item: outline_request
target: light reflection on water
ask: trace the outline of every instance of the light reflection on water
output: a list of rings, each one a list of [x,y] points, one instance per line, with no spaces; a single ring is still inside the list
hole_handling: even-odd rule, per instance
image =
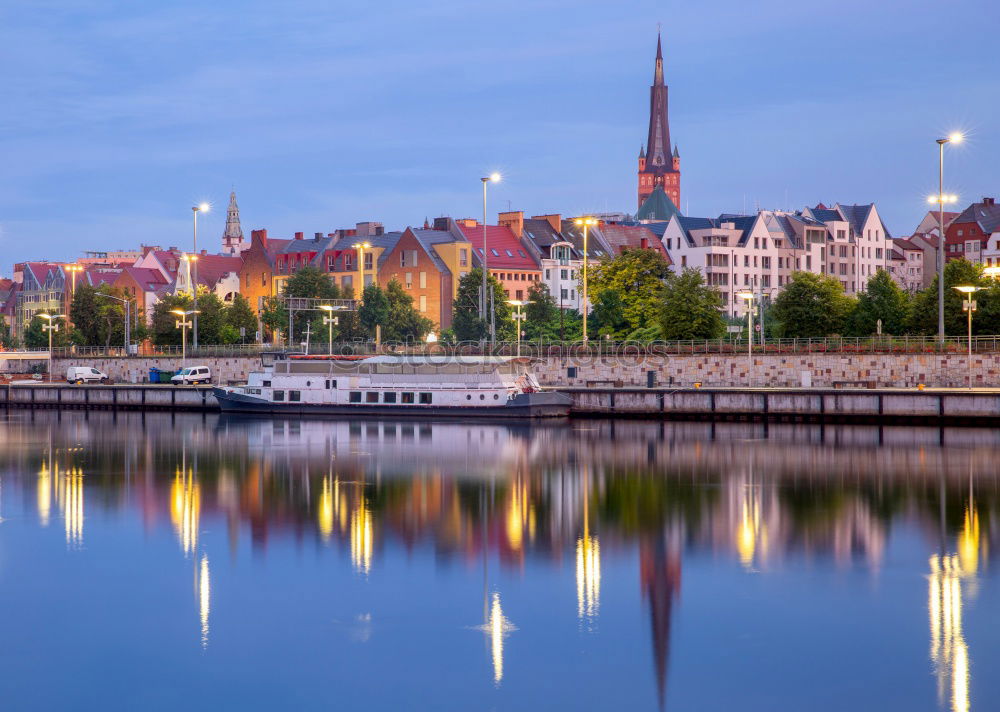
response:
[[[348,643],[367,645],[336,679],[340,696],[366,692],[369,709],[406,707],[408,675],[437,676],[447,664],[456,691],[427,699],[428,709],[532,708],[542,684],[552,707],[713,708],[772,709],[774,666],[830,666],[830,709],[892,706],[905,688],[908,709],[984,710],[997,701],[997,681],[973,674],[1000,663],[999,633],[969,621],[995,619],[1000,610],[990,582],[1000,502],[994,455],[1000,436],[996,431],[610,421],[551,426],[392,422],[312,422],[21,411],[0,426],[0,481],[5,519],[17,516],[19,539],[5,521],[0,543],[19,575],[2,574],[0,608],[23,607],[36,577],[50,597],[65,589],[85,601],[108,567],[133,566],[152,601],[134,600],[131,622],[138,632],[165,609],[184,614],[202,661],[189,661],[165,639],[124,631],[130,651],[166,656],[166,665],[207,666],[231,678],[251,659],[279,675],[337,653],[324,629],[336,620],[358,620]],[[481,602],[490,690],[483,689],[480,667],[447,631],[464,629],[470,594]],[[868,631],[894,662],[837,647],[838,630],[883,615]],[[303,687],[292,697],[272,696],[271,704],[319,709],[334,703],[328,686]],[[807,617],[813,630],[802,659],[783,657],[804,631],[783,619],[820,602],[828,606]],[[194,582],[194,605],[165,597],[181,560]],[[866,665],[887,675],[838,689],[836,668],[846,666],[863,679]],[[733,695],[699,677],[739,678],[749,665],[758,672]],[[59,557],[42,533],[58,511],[65,533]],[[57,632],[41,625],[21,647],[56,645]],[[232,703],[259,704],[250,676],[246,694],[227,686]],[[783,705],[801,704],[811,693],[786,686]],[[117,547],[136,547],[142,558],[118,562]],[[80,638],[77,645],[99,649],[95,638]],[[158,545],[167,531],[174,555]],[[312,539],[316,557],[302,557]],[[272,641],[289,634],[291,648]]]

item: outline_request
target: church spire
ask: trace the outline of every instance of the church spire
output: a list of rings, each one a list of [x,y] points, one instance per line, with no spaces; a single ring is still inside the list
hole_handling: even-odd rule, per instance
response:
[[[227,212],[226,225],[222,240],[223,244],[223,251],[230,254],[238,254],[244,244],[243,233],[241,228],[238,205],[236,199],[235,191],[231,191]]]
[[[668,119],[668,103],[667,88],[664,82],[663,71],[663,64],[661,40],[658,34],[654,79],[650,94],[650,109],[649,130],[646,146],[647,166],[654,169],[664,170],[669,168],[668,160],[671,156],[671,143]]]
[[[661,37],[658,31],[656,58],[655,58],[654,81],[654,86],[663,86],[664,82],[663,71],[663,62],[661,42]]]

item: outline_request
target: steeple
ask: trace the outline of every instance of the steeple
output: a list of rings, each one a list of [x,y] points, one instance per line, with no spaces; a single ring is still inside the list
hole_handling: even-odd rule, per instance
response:
[[[643,159],[646,157],[644,144],[641,144],[639,155],[638,158]]]
[[[226,225],[222,239],[223,245],[223,252],[234,255],[240,254],[245,245],[240,222],[238,205],[236,200],[235,191],[231,191],[227,212]]]
[[[657,45],[657,49],[655,61],[654,78],[654,86],[662,86],[664,82],[663,73],[663,62],[661,42],[661,37],[658,31]]]
[[[671,141],[668,112],[668,96],[669,88],[665,82],[663,64],[662,36],[658,31],[654,69],[654,78],[650,91],[650,108],[647,140],[644,147],[644,153],[640,153],[639,168],[638,204],[641,207],[646,199],[651,195],[656,187],[661,186],[666,194],[675,206],[680,205],[680,157],[676,146]]]

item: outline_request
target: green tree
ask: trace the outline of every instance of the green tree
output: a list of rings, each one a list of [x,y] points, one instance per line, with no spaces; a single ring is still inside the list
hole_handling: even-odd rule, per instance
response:
[[[286,281],[281,296],[266,298],[261,316],[262,323],[273,332],[286,332],[289,327],[289,320],[284,298],[290,297],[334,300],[343,298],[341,291],[326,273],[315,267],[308,266],[300,269]],[[322,315],[312,310],[299,310],[294,317],[294,333],[290,336],[285,334],[287,341],[301,340],[307,324],[311,322],[314,332],[316,322],[322,323]],[[346,319],[341,314],[340,319],[342,327]]]
[[[104,339],[101,333],[102,321],[99,312],[99,307],[96,288],[88,285],[81,285],[76,288],[70,307],[69,314],[75,330],[72,335],[73,341],[79,345],[98,345],[104,343]],[[103,299],[100,301],[112,301]]]
[[[949,260],[945,265],[944,274],[944,318],[946,335],[964,335],[967,331],[967,317],[962,308],[963,296],[953,287],[963,285],[984,286],[985,281],[982,275],[982,267],[963,259]],[[908,322],[908,327],[911,333],[926,335],[936,335],[938,326],[938,277],[935,276],[928,288],[920,291],[913,297]],[[990,323],[993,309],[988,295],[983,313],[977,313],[974,318],[974,323]]]
[[[50,336],[48,328],[50,321],[37,314],[31,320],[24,334],[24,344],[27,349],[48,349]],[[53,347],[63,347],[69,345],[69,332],[65,318],[52,321],[59,329],[51,334]]]
[[[808,272],[794,272],[783,290],[775,301],[771,313],[780,325],[779,332],[785,337],[823,337],[843,333],[847,318],[853,308],[855,300],[845,295],[841,283],[832,277]]]
[[[386,287],[385,293],[388,303],[389,310],[387,323],[384,329],[384,338],[389,341],[397,341],[420,340],[434,328],[434,323],[431,319],[421,316],[413,306],[413,297],[406,292],[397,280],[393,278]]]
[[[2,318],[0,318],[0,349],[11,349],[14,345],[10,328],[6,321]]]
[[[473,269],[460,280],[458,292],[453,309],[453,329],[458,341],[481,341],[489,338],[488,320],[481,319],[479,315],[479,296],[482,284],[482,269],[477,267]],[[502,284],[491,275],[488,275],[488,294],[493,294],[486,313],[489,317],[489,306],[493,307],[497,341],[513,340],[517,335],[511,316],[511,308],[504,293]]]
[[[198,340],[200,345],[215,345],[225,343],[223,329],[226,325],[226,304],[212,291],[202,287],[199,288],[197,308],[199,312],[197,316],[198,328]],[[238,341],[238,330],[235,337]]]
[[[150,330],[150,337],[156,345],[180,345],[182,341],[181,331],[175,325],[182,317],[170,312],[174,310],[187,311],[193,309],[193,302],[191,296],[185,293],[174,295],[167,295],[162,298],[154,305],[152,322]],[[188,333],[189,341],[191,336],[190,329]]]
[[[906,332],[906,324],[909,313],[909,295],[898,286],[887,271],[880,268],[867,284],[867,289],[858,294],[857,303],[847,319],[847,333],[861,337],[876,334],[878,320],[882,321],[882,334],[900,335]]]
[[[725,320],[722,313],[723,302],[719,292],[705,284],[702,275],[698,270],[686,268],[679,274],[671,273],[661,291],[661,304],[658,321],[660,337],[669,340],[714,339],[722,336],[725,331]]]
[[[362,303],[358,310],[359,327],[365,336],[370,339],[375,339],[376,326],[380,325],[383,329],[382,339],[386,338],[384,331],[389,321],[390,309],[390,304],[385,292],[377,284],[372,284],[365,287],[362,296]]]
[[[593,306],[588,323],[588,335],[590,339],[607,337],[614,340],[624,339],[632,330],[629,323],[624,314],[625,304],[619,292],[613,289],[606,289],[598,293],[596,298],[593,302]]]
[[[224,321],[225,326],[235,331],[235,341],[252,341],[257,330],[257,318],[253,311],[249,302],[242,294],[236,293],[232,301],[225,310]],[[245,331],[245,336],[241,337],[239,333],[241,328]]]
[[[649,249],[628,249],[615,257],[592,266],[589,271],[589,296],[594,305],[599,301],[602,293],[609,290],[617,292],[621,305],[622,314],[631,331],[657,325],[661,306],[661,288],[671,273],[668,262],[659,252]]]

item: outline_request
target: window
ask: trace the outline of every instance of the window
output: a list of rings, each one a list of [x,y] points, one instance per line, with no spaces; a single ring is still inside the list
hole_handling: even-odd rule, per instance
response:
[[[289,400],[291,402],[301,402],[301,392],[294,390],[288,392]]]
[[[563,301],[564,300],[568,299],[568,291],[565,287],[561,289],[560,297]]]
[[[514,256],[510,249],[506,249],[505,252],[507,256],[512,258]]]
[[[328,379],[325,381],[325,385],[326,389],[336,389],[337,385],[337,384],[336,380],[332,380]]]
[[[358,391],[353,391],[349,393],[349,402],[354,403],[360,403],[362,394]]]
[[[284,391],[278,390],[274,390],[272,396],[273,401],[280,402],[285,400],[285,395]]]
[[[419,395],[419,404],[432,404],[432,393],[428,392],[421,392]]]
[[[546,269],[545,272],[545,279],[548,280],[551,278],[551,271],[550,269]]]
[[[518,255],[522,258],[526,258],[526,256],[523,250],[518,249],[517,251]]]
[[[424,295],[420,295],[419,300],[419,312],[427,312],[427,297]]]
[[[407,290],[412,289],[413,283],[412,276],[412,272],[405,272],[405,287]]]
[[[468,266],[468,250],[463,248],[459,252],[459,262],[462,267]]]
[[[515,295],[516,300],[523,300],[523,290],[516,290]]]
[[[271,380],[264,380],[262,383],[263,387],[271,387],[272,383]]]
[[[403,392],[401,395],[401,403],[406,404],[414,404],[414,392]]]
[[[373,255],[370,251],[364,254],[364,270],[371,270],[373,267]]]
[[[345,254],[343,259],[344,267],[345,271],[353,270],[353,256],[350,254]]]
[[[379,403],[379,393],[376,391],[369,391],[365,393],[365,403]]]
[[[383,393],[383,402],[386,403],[393,403],[393,404],[397,402],[397,393],[392,391],[388,391]]]
[[[490,250],[491,254],[495,257],[499,257],[500,256],[498,252],[495,248],[490,248]]]
[[[419,287],[424,290],[427,286],[427,273],[422,270],[419,274]]]
[[[748,255],[744,255],[744,267],[749,267],[749,257]]]

